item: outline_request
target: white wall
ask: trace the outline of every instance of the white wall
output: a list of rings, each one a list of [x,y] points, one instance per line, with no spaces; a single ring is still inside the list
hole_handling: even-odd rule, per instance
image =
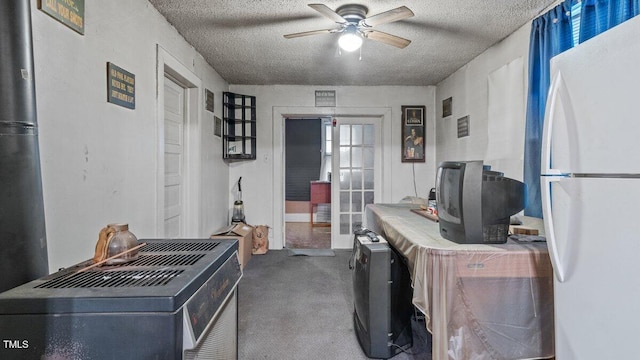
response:
[[[100,229],[111,222],[127,222],[137,238],[162,237],[156,209],[163,206],[158,200],[158,153],[160,149],[157,110],[157,45],[161,46],[201,80],[202,86],[215,92],[215,115],[221,116],[221,98],[228,85],[146,0],[85,0],[85,35],[78,34],[37,9],[37,0],[31,0],[40,148],[50,271],[92,258]],[[226,223],[229,180],[228,166],[221,160],[221,141],[213,136],[213,114],[198,108],[202,132],[199,165],[201,176],[199,229],[194,229],[198,236],[205,236]],[[108,61],[136,75],[136,109],[131,110],[106,102],[106,65]]]
[[[276,118],[280,112],[289,109],[301,115],[308,114],[313,115],[366,112],[377,112],[387,109],[391,114],[389,124],[383,124],[384,138],[383,151],[389,160],[383,167],[388,179],[384,185],[388,190],[383,196],[383,202],[397,202],[407,195],[415,196],[413,169],[415,165],[415,180],[418,196],[426,197],[435,180],[435,137],[434,126],[435,112],[434,107],[435,87],[405,87],[391,86],[369,87],[299,86],[285,85],[265,86],[231,85],[230,90],[237,93],[257,96],[257,160],[234,163],[230,165],[230,196],[234,182],[242,175],[243,198],[247,220],[252,225],[270,225],[270,248],[275,249],[283,248],[283,223],[279,223],[282,216],[273,212],[283,208],[284,195],[273,191],[274,187],[282,184],[273,184],[283,175],[274,173],[274,161],[282,156],[283,144],[279,143],[280,136],[274,136],[274,131],[282,131],[278,127],[282,120]],[[426,163],[401,163],[401,105],[426,105]],[[315,108],[314,90],[336,90],[337,108]]]
[[[527,82],[530,23],[527,23],[511,35],[483,53],[437,85],[436,104],[436,161],[457,160],[489,160],[495,170],[503,171],[505,175],[521,180],[523,176],[523,166],[522,161],[524,150],[523,140]],[[512,84],[521,88],[506,89],[516,91],[522,94],[521,98],[513,100],[522,107],[515,116],[505,118],[489,117],[488,76],[519,58],[522,62],[522,75],[520,82]],[[499,160],[490,155],[490,141],[504,141],[505,146],[517,150],[509,153],[505,152]],[[470,136],[457,139],[457,119],[469,115],[471,124]],[[452,115],[442,119],[442,101],[450,96],[453,100]],[[498,129],[511,129],[518,134],[501,138],[489,132],[489,128]]]

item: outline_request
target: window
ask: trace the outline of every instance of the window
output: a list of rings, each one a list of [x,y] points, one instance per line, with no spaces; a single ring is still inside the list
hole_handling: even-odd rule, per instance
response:
[[[324,124],[324,131],[325,137],[324,146],[325,156],[331,156],[332,154],[332,125],[331,121],[325,121]]]
[[[580,44],[579,43],[580,25],[581,3],[580,1],[579,1],[572,5],[571,10],[572,33],[573,41],[574,45]]]

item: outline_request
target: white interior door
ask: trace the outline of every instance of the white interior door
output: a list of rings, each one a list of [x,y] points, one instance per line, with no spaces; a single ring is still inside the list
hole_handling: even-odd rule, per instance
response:
[[[336,119],[336,125],[333,132],[332,201],[332,248],[352,248],[353,230],[358,226],[363,224],[365,206],[381,200],[382,178],[382,169],[381,118],[371,117],[342,117]]]
[[[164,236],[168,238],[181,237],[184,233],[184,215],[185,211],[184,190],[184,137],[185,115],[185,89],[167,77],[165,77],[164,88],[164,183]]]

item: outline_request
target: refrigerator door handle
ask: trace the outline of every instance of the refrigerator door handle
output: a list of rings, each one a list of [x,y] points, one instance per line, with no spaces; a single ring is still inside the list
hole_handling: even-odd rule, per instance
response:
[[[553,78],[551,82],[546,104],[543,133],[542,138],[541,161],[541,186],[542,208],[548,247],[551,261],[554,269],[554,275],[559,282],[564,282],[565,276],[565,272],[558,249],[553,220],[551,204],[551,183],[562,180],[564,175],[561,170],[552,168],[551,157],[551,150],[553,126],[558,113],[560,109],[571,112],[571,103],[568,110],[562,100],[569,101],[566,87],[561,74],[559,71]],[[565,115],[573,115],[570,113]]]
[[[547,176],[541,176],[541,182],[542,208],[548,248],[550,257],[554,271],[554,274],[557,280],[562,283],[565,279],[565,272],[558,249],[551,206],[551,186],[552,182],[562,181],[563,177]]]
[[[552,168],[551,157],[552,132],[556,116],[559,106],[563,106],[561,99],[561,93],[566,93],[567,89],[562,85],[564,84],[561,73],[559,71],[551,82],[546,105],[542,138],[541,161],[541,174],[548,175],[563,175],[560,170]]]

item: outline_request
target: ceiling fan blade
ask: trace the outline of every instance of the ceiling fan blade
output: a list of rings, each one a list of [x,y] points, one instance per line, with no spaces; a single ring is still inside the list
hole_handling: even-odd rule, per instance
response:
[[[405,6],[402,6],[397,8],[380,13],[364,19],[360,21],[360,25],[366,27],[371,27],[404,19],[414,16],[414,13],[410,9]]]
[[[363,30],[362,32],[365,37],[372,40],[381,42],[388,45],[394,46],[398,48],[404,48],[412,42],[410,40],[397,36],[389,34],[384,32],[372,30]]]
[[[303,32],[288,34],[284,35],[284,37],[288,39],[306,36],[322,34],[327,34],[336,32],[336,30],[334,29],[324,29],[322,30],[316,30]]]
[[[339,24],[345,24],[348,22],[343,17],[338,14],[333,10],[323,4],[308,4],[308,6],[319,12],[323,15],[335,22]]]

